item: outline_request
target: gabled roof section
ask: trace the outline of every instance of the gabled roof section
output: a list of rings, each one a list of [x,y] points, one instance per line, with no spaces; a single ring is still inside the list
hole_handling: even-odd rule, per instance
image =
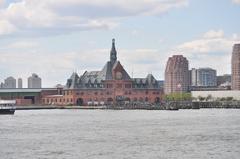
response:
[[[146,78],[134,78],[132,79],[134,87],[137,88],[158,88],[160,87],[158,82],[152,74],[148,74]]]
[[[105,80],[112,80],[113,79],[112,74],[112,65],[110,61],[108,61],[105,65],[101,72],[102,72],[103,78]]]
[[[157,81],[153,75],[152,74],[148,74],[146,78],[149,84],[152,83],[158,82]]]
[[[73,72],[71,76],[67,81],[66,87],[70,89],[78,88],[77,84],[79,80],[79,77],[77,73],[75,72]]]
[[[104,80],[103,77],[102,72],[100,71],[95,71],[87,72],[87,71],[82,75],[81,79],[81,83],[85,84],[88,83],[93,84],[98,83],[95,81],[100,81]]]
[[[113,66],[112,70],[114,70],[118,68],[121,68],[122,72],[122,77],[123,75],[122,80],[131,80],[130,76],[128,74],[121,64],[120,61],[116,61],[114,65]]]

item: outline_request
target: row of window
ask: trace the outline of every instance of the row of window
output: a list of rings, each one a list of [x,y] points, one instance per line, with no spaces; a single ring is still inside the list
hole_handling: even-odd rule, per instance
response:
[[[68,103],[72,103],[73,101],[73,99],[71,98],[65,98],[67,99],[63,98],[56,98],[54,99],[44,99],[42,100],[44,104],[45,103],[62,103],[60,102],[66,103],[64,102]],[[87,100],[92,102],[95,101],[113,101],[113,99],[111,98],[106,99],[102,98],[90,98]],[[134,99],[133,97],[132,101],[142,101],[140,102],[145,101],[146,101],[146,102],[151,100],[151,98],[145,97],[146,98],[141,97],[139,98],[135,97]],[[128,101],[131,101],[132,100],[130,98],[125,99]]]
[[[85,87],[90,88],[104,88],[103,84],[85,84]]]
[[[63,95],[72,95],[73,93],[73,91],[63,91]]]
[[[63,95],[73,95],[73,92],[71,91],[64,91]],[[98,91],[94,92],[94,95],[104,95],[104,93],[102,92],[96,92]],[[81,95],[82,96],[86,94],[83,92],[76,92],[76,95]],[[132,93],[132,91],[125,91],[125,95],[131,95]],[[154,94],[158,95],[161,93],[157,91],[158,92],[152,92],[153,95],[156,95]],[[107,95],[112,95],[112,92],[107,91],[106,94]],[[145,94],[149,94],[149,92],[147,91],[145,91]],[[134,90],[134,94],[137,94],[136,90],[135,92]],[[88,95],[91,95],[91,93],[88,93]]]
[[[128,88],[132,88],[132,85],[130,84],[125,84],[124,87],[130,89]],[[108,84],[107,83],[106,88],[113,88],[113,84]],[[123,84],[118,84],[117,83],[116,88],[123,88]]]
[[[152,99],[147,97],[143,98],[144,97],[136,98],[136,97],[131,100],[130,98],[125,99],[127,100],[125,101],[146,101],[146,102],[151,100]],[[102,99],[94,98],[95,99],[89,98],[88,101],[91,102],[95,102],[106,101],[110,102],[108,101],[113,101],[113,99],[111,98],[106,99],[100,98]]]
[[[133,88],[148,88],[150,86],[146,84],[135,84],[134,83]],[[154,88],[159,87],[157,86],[159,85],[156,84],[152,85]]]
[[[43,99],[43,103],[51,103],[56,102],[54,103],[63,102],[67,102],[67,103],[71,102],[72,104],[73,100],[72,98],[65,98],[67,99],[63,98],[64,99],[60,98],[56,98],[54,99]]]

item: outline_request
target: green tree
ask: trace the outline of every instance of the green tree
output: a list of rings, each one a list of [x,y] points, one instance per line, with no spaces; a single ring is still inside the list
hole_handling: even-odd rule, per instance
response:
[[[213,99],[212,95],[209,94],[206,98],[206,101],[209,101]]]
[[[198,97],[199,101],[204,101],[205,99],[205,97],[199,96]]]
[[[228,101],[232,101],[233,99],[233,97],[226,97],[227,102]]]
[[[192,98],[192,97],[191,93],[170,93],[172,94],[165,95],[164,98],[165,100],[170,101],[176,101],[191,100]]]
[[[227,98],[223,97],[219,100],[222,101],[226,101],[226,99]]]

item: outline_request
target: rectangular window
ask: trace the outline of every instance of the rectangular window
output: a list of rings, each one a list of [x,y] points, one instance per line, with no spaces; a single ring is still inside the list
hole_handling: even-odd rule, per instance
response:
[[[116,88],[117,87],[118,88],[122,88],[122,84],[117,84]]]
[[[114,86],[111,84],[107,84],[107,88],[112,88]]]
[[[125,84],[125,88],[131,88],[131,84]]]

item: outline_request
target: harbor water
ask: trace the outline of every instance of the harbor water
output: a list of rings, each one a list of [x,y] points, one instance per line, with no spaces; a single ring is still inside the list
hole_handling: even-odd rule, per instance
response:
[[[189,110],[170,111],[138,110],[64,110],[17,110],[14,115],[6,116],[0,116],[0,158],[3,159],[64,159],[154,159],[203,159],[209,158],[214,159],[238,159],[240,156],[240,109],[211,109]]]

